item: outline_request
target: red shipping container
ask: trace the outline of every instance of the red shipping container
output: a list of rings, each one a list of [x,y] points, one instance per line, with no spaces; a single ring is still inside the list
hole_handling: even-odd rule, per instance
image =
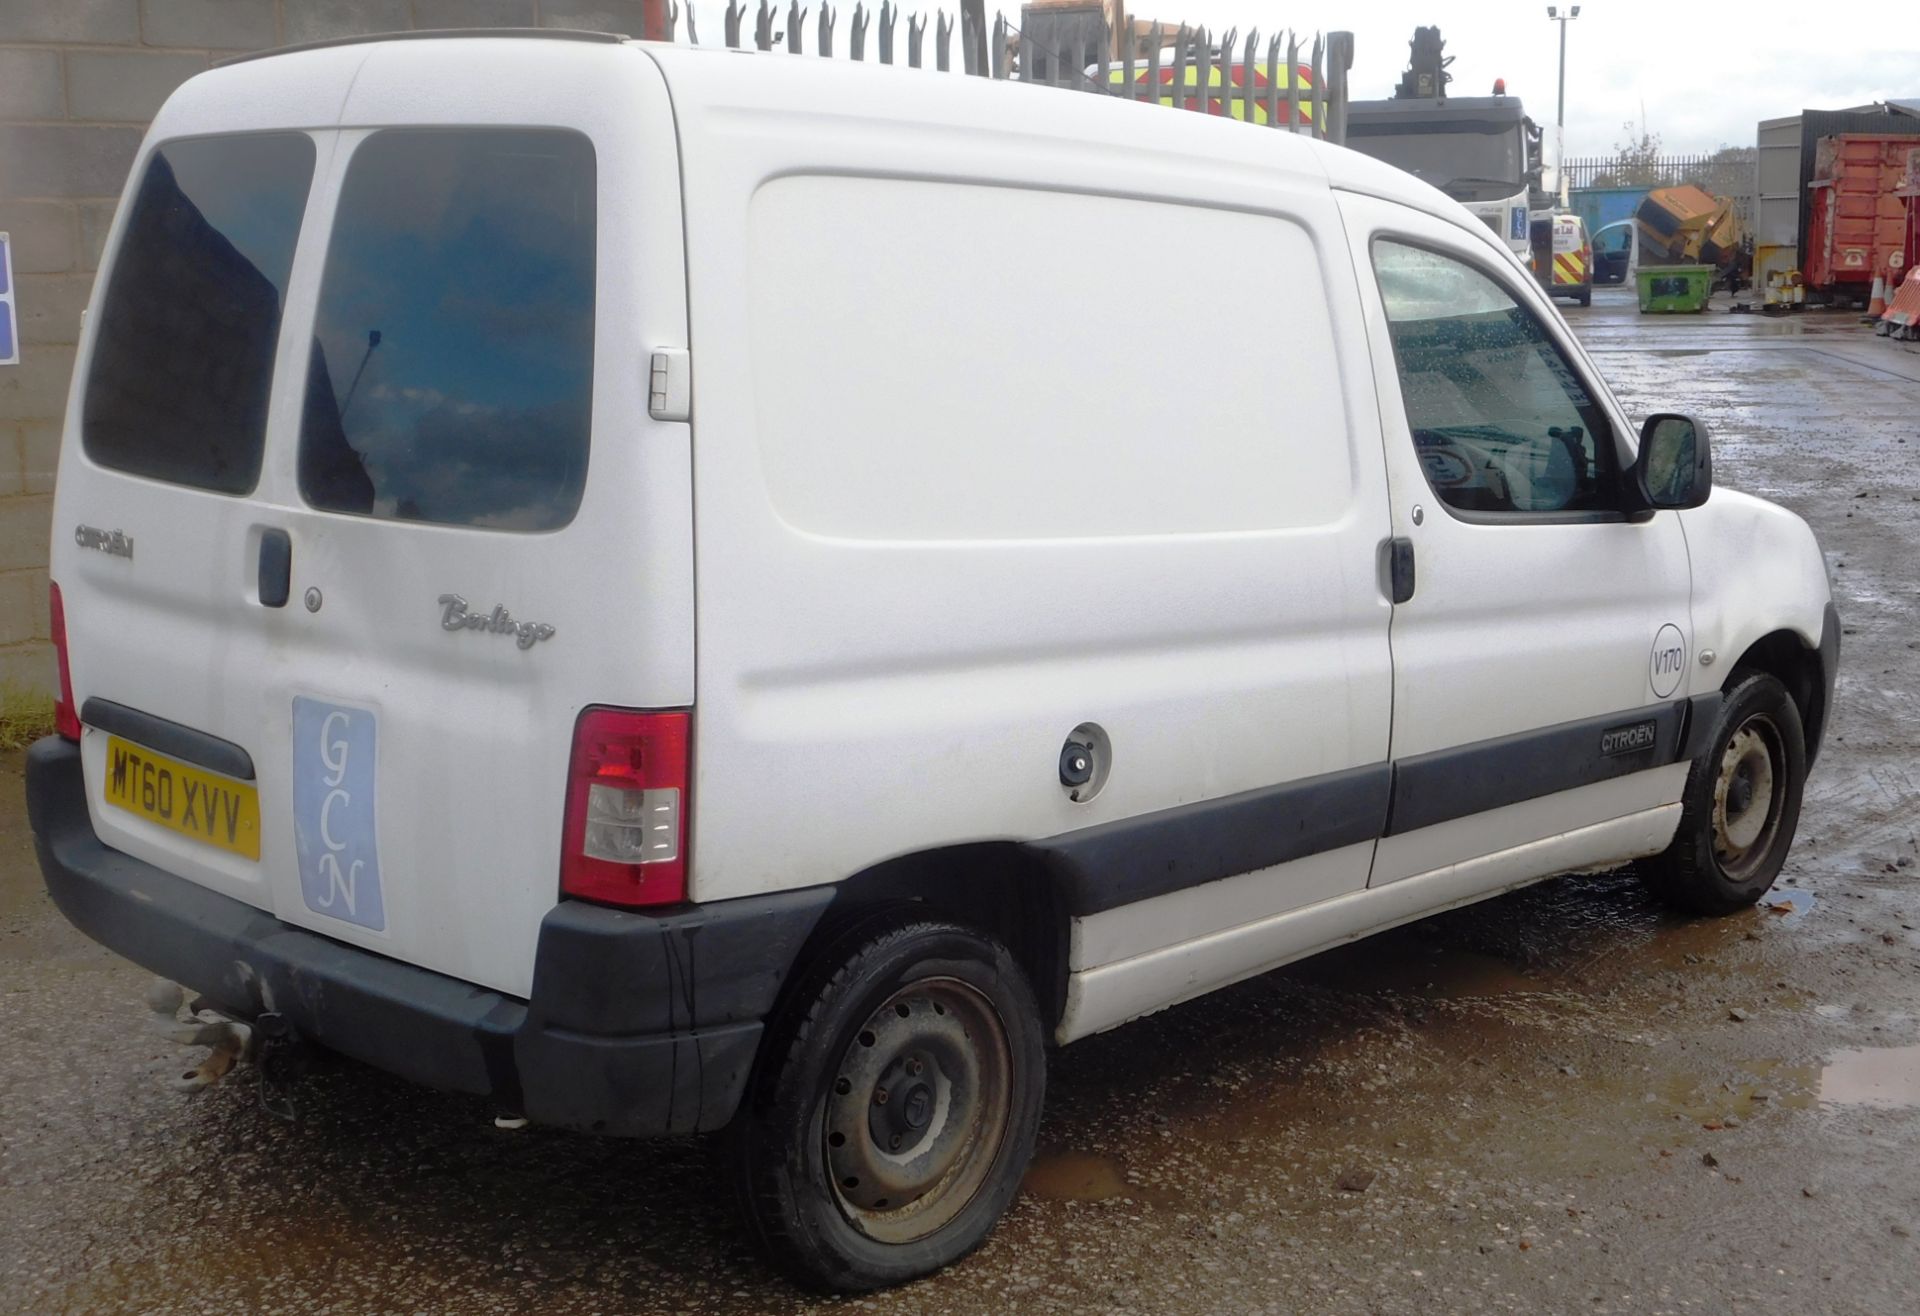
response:
[[[1866,297],[1876,276],[1885,277],[1897,270],[1893,257],[1904,263],[1906,208],[1895,192],[1907,166],[1912,137],[1847,132],[1818,140],[1809,218],[1806,271],[1808,285],[1817,290]]]

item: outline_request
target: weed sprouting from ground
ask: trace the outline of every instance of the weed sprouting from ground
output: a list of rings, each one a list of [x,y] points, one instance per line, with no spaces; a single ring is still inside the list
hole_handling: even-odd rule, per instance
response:
[[[54,730],[54,699],[50,693],[9,682],[0,682],[0,749],[20,749]]]

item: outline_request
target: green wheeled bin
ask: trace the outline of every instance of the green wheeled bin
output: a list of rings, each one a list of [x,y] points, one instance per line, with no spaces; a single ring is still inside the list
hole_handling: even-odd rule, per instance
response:
[[[1639,307],[1642,313],[1697,313],[1706,310],[1716,268],[1709,265],[1674,265],[1670,266],[1640,266],[1637,271]]]

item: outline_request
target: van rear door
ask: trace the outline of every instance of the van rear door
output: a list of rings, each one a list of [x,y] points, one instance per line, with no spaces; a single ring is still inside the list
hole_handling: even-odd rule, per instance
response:
[[[648,417],[647,354],[686,343],[676,150],[663,86],[653,62],[629,46],[527,39],[406,42],[274,57],[196,79],[161,113],[134,175],[84,346],[57,501],[56,555],[95,826],[108,844],[324,934],[503,991],[528,993],[539,921],[556,899],[572,728],[586,704],[679,707],[692,702],[690,485],[687,425]],[[264,85],[335,79],[338,123],[260,123]]]

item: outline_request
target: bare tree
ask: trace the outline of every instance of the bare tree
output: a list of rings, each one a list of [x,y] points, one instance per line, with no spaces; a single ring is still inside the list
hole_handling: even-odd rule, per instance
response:
[[[1616,144],[1612,161],[1606,168],[1597,173],[1589,185],[1595,187],[1656,186],[1666,181],[1661,159],[1661,137],[1630,120],[1622,124],[1628,140]]]

